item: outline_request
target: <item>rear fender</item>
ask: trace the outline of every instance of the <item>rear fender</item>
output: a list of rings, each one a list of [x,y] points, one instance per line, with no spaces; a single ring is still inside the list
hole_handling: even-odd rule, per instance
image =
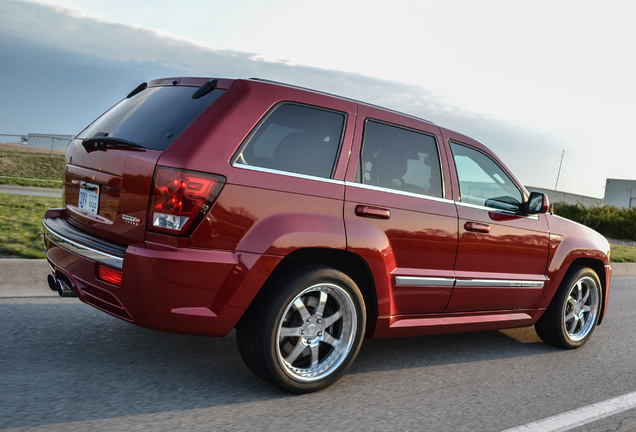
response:
[[[341,217],[308,213],[289,212],[273,214],[257,221],[242,238],[237,246],[237,250],[252,253],[285,256],[297,249],[309,248],[346,249],[346,240],[343,222]]]

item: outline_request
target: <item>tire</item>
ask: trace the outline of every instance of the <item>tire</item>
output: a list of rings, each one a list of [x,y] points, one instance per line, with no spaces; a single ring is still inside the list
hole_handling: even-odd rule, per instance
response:
[[[240,353],[247,366],[258,376],[284,390],[294,393],[307,393],[321,390],[331,385],[343,375],[353,362],[361,346],[366,324],[366,312],[363,298],[354,281],[342,272],[326,267],[305,267],[277,280],[266,288],[265,294],[248,312],[237,328],[237,341]]]
[[[536,332],[544,342],[568,349],[578,348],[586,343],[596,327],[599,317],[601,301],[601,285],[598,276],[592,269],[584,267],[573,272],[563,280],[555,296],[544,314],[535,325]]]

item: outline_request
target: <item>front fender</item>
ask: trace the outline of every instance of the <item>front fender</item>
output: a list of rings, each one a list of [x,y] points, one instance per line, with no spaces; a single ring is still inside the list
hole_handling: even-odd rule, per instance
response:
[[[565,276],[570,268],[577,263],[591,267],[597,272],[604,290],[604,307],[606,306],[611,272],[609,265],[610,248],[609,243],[602,235],[589,228],[569,220],[556,216],[550,215],[548,221],[550,228],[550,252],[547,270],[548,283],[539,306],[546,309]]]

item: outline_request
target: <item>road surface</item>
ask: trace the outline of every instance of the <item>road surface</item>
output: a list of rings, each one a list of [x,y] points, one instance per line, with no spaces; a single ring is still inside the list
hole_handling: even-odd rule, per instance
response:
[[[283,393],[256,378],[242,363],[236,347],[234,333],[222,339],[163,333],[139,328],[109,316],[74,299],[60,299],[41,283],[30,283],[9,291],[6,280],[0,305],[0,428],[34,431],[272,430],[353,430],[376,431],[399,430],[436,431],[502,431],[636,391],[636,322],[632,313],[636,298],[636,276],[616,276],[613,282],[608,315],[586,346],[570,352],[541,343],[532,328],[467,334],[365,341],[360,355],[349,372],[333,386],[317,394],[295,396]],[[575,431],[630,430],[636,429],[636,410],[629,410],[582,427]]]

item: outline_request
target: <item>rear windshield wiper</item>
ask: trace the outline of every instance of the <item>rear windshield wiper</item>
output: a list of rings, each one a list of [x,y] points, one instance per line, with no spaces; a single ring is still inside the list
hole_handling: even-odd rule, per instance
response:
[[[90,152],[94,150],[98,150],[103,151],[107,148],[143,148],[142,146],[129,141],[118,138],[105,136],[101,133],[91,138],[84,139],[82,144],[86,151]]]

